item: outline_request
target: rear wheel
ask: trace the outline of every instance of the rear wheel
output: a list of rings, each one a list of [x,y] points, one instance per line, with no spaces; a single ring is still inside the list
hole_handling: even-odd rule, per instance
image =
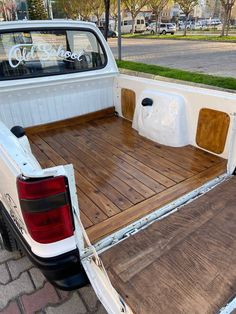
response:
[[[162,32],[163,35],[166,35],[166,31],[164,29]]]
[[[5,220],[0,210],[0,237],[1,237],[4,248],[8,251],[15,251],[19,248],[17,248],[17,244]]]
[[[115,38],[116,36],[116,34],[114,33],[112,33],[112,38]]]

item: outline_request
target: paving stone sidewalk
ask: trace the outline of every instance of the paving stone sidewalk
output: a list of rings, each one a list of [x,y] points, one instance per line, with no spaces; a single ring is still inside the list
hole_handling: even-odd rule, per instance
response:
[[[105,314],[106,311],[98,300],[91,286],[87,286],[81,289],[71,292],[66,292],[55,288],[48,282],[37,268],[35,268],[26,256],[22,256],[18,253],[11,253],[4,250],[0,243],[0,314],[30,314],[34,313],[47,314],[90,314],[94,313],[99,314]]]

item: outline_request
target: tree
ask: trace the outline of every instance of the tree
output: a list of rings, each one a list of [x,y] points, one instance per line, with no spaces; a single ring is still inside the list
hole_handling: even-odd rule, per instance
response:
[[[105,12],[105,31],[104,35],[107,41],[108,35],[109,25],[109,21],[110,5],[110,0],[104,0]]]
[[[97,0],[88,0],[84,1],[84,0],[82,1],[77,1],[79,2],[78,5],[78,10],[81,18],[85,21],[89,21],[91,16],[93,12],[93,6],[92,4]]]
[[[58,1],[54,1],[52,2],[52,6],[53,14],[54,18],[59,18],[59,19],[67,17],[66,16],[66,14],[63,6],[60,1],[56,0]]]
[[[135,20],[141,9],[146,5],[148,0],[124,0],[124,4],[127,9],[131,14],[132,20],[132,34],[134,34],[135,30]]]
[[[114,29],[116,32],[117,28],[118,14],[118,7],[117,0],[111,0],[110,7],[110,15],[113,20],[114,18],[115,24]]]
[[[234,6],[235,2],[235,0],[220,0],[221,2],[222,7],[224,12],[223,23],[222,27],[221,36],[224,36],[226,31],[226,36],[228,36],[229,28],[230,24],[230,20],[233,6]]]
[[[198,0],[178,0],[178,4],[179,4],[181,9],[185,15],[186,16],[184,32],[184,36],[186,36],[187,28],[187,21],[189,20],[189,16],[192,11],[193,11],[194,7],[198,4]]]
[[[115,32],[117,30],[118,22],[118,1],[116,0],[111,0],[110,9],[110,15],[113,20],[114,18],[115,24],[114,28]],[[121,10],[126,8],[125,7],[125,6],[123,1],[120,2]]]
[[[48,14],[44,4],[44,1],[42,0],[29,0],[27,1],[28,5],[29,18],[32,20],[43,20],[48,19]]]
[[[7,21],[15,20],[16,18],[16,3],[11,0],[1,0],[0,3],[0,13],[2,13],[4,20]]]
[[[163,10],[166,6],[168,4],[169,0],[149,0],[149,2],[148,3],[153,12],[155,16],[156,25],[155,26],[155,31],[157,34],[158,25],[158,21],[160,24],[160,20],[161,14]]]
[[[69,0],[71,1],[65,0],[57,0],[55,4],[55,6],[58,12],[60,12],[60,15],[64,15],[66,18],[70,19],[74,19],[78,18],[80,3],[80,1],[78,0]]]
[[[94,0],[92,1],[91,2],[91,8],[94,15],[96,16],[97,20],[97,24],[99,27],[100,23],[100,19],[102,14],[103,14],[104,10],[104,4],[103,0]]]
[[[71,19],[76,19],[80,16],[81,20],[89,21],[92,13],[94,13],[93,10],[97,9],[97,5],[98,1],[103,1],[101,0],[88,0],[84,1],[78,0],[69,0],[71,1],[65,0],[57,0],[55,4],[54,5],[54,9],[57,13],[54,16],[61,15],[59,16],[64,15],[66,18]]]

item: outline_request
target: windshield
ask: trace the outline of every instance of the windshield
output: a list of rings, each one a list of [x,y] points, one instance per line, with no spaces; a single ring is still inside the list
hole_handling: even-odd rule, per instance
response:
[[[29,31],[4,33],[0,34],[0,80],[20,78],[25,78],[49,75],[62,74],[103,68],[106,63],[106,58],[104,50],[95,34],[90,31],[84,30],[63,30],[33,30]]]

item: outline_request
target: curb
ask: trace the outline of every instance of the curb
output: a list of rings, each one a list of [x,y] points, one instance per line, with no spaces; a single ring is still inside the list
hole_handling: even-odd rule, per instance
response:
[[[191,38],[193,39],[185,38],[172,38],[170,37],[166,38],[160,37],[162,38],[157,38],[139,37],[121,37],[124,39],[136,39],[153,40],[165,40],[186,41],[194,41],[205,42],[222,43],[236,43],[236,40],[219,40],[201,39],[197,39]]]

